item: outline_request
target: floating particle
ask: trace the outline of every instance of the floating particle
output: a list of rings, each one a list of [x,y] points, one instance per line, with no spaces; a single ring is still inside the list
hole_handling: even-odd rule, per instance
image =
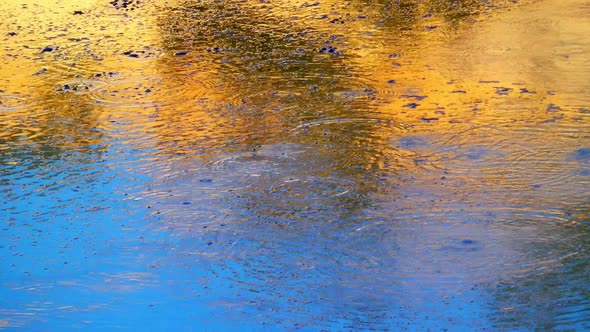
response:
[[[550,103],[546,108],[546,112],[553,112],[561,110],[562,109],[558,106],[554,104]]]
[[[432,117],[423,117],[420,119],[424,122],[430,123],[428,122],[438,121],[439,119],[440,118]]]
[[[35,76],[44,74],[49,70],[45,68],[43,68],[39,70],[33,74]]]
[[[403,98],[413,99],[419,101],[425,100],[424,99],[428,96],[412,95],[402,95]]]
[[[495,87],[496,91],[496,94],[501,95],[507,95],[513,90],[512,88],[500,87]]]

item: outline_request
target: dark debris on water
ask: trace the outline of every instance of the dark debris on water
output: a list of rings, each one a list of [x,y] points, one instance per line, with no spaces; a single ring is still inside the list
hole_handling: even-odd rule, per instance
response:
[[[502,87],[495,87],[496,91],[496,94],[501,95],[507,95],[513,90],[512,88]]]
[[[546,108],[546,112],[555,112],[560,110],[562,109],[558,106],[554,104],[550,103]]]
[[[120,73],[116,72],[101,72],[97,73],[91,74],[89,78],[93,79],[102,78],[111,78],[118,75]]]
[[[129,57],[138,58],[139,56],[138,54],[133,52],[134,51],[127,51],[122,53],[124,54],[122,55],[127,55]]]
[[[132,58],[151,58],[156,57],[158,56],[158,52],[153,50],[150,50],[150,48],[146,46],[143,50],[129,50],[122,53],[122,54]]]
[[[525,88],[520,88],[520,93],[525,94],[536,94],[536,92],[535,91],[531,91]]]
[[[71,84],[62,84],[57,90],[58,92],[62,92],[67,93],[72,92],[89,91],[90,87],[88,85],[84,84],[75,84],[77,85]]]
[[[109,3],[118,10],[122,9],[127,11],[130,10],[135,10],[140,5],[140,1],[138,0],[114,0]]]
[[[423,117],[422,116],[421,121],[428,123],[435,121],[437,121],[440,119],[436,117]]]
[[[43,68],[39,70],[34,73],[33,75],[36,76],[44,74],[48,72],[48,69],[47,68]]]
[[[42,54],[47,52],[51,52],[55,50],[56,48],[57,47],[49,46],[45,46],[41,51],[40,53]]]
[[[336,50],[337,48],[336,47],[328,46],[326,47],[322,47],[319,49],[319,53],[325,54],[329,54],[334,56],[338,56],[340,53],[337,51]]]
[[[425,99],[428,96],[412,95],[402,95],[403,98],[413,99],[417,101],[421,101]]]

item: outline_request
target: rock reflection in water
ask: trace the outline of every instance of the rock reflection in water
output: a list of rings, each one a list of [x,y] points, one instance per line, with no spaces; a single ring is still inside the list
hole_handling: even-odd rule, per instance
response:
[[[588,210],[590,137],[586,28],[588,9],[580,0],[527,2],[481,1],[176,1],[78,1],[47,0],[34,2],[5,1],[0,6],[0,187],[0,238],[0,329],[275,330],[590,329]]]

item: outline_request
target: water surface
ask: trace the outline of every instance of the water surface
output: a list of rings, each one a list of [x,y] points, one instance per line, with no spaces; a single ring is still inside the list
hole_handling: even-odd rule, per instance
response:
[[[588,40],[590,9],[582,0],[523,2],[481,1],[252,1],[8,0],[0,5],[0,329],[9,330],[310,330],[578,330],[590,328],[589,250],[590,144],[590,44]]]

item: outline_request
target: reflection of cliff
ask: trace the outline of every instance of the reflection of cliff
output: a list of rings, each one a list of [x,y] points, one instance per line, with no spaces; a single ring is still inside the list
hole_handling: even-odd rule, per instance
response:
[[[284,138],[302,122],[309,122],[326,117],[350,116],[366,107],[361,103],[356,103],[353,111],[347,100],[370,99],[371,90],[350,73],[346,65],[347,59],[354,55],[339,44],[347,42],[339,31],[329,34],[312,26],[301,26],[298,21],[285,22],[287,12],[281,12],[280,4],[267,11],[258,4],[226,3],[220,4],[197,5],[188,2],[160,22],[165,35],[165,47],[172,50],[189,49],[190,66],[208,73],[202,80],[209,80],[216,96],[207,95],[205,103],[198,106],[231,120],[233,128],[220,129],[219,135],[240,135],[240,142],[252,145],[269,143]],[[167,68],[177,66],[177,62],[188,63],[183,60],[173,61],[161,61],[162,71],[172,80],[182,80],[184,73]],[[317,142],[320,137],[306,138],[308,144]],[[322,26],[326,22],[317,22]],[[301,134],[297,139],[305,137]]]
[[[579,99],[588,88],[588,54],[589,45],[586,39],[588,24],[583,18],[588,11],[581,5],[584,1],[571,0],[567,1],[551,1],[539,3],[507,13],[502,20],[492,20],[481,23],[476,31],[466,31],[458,34],[456,38],[449,41],[452,50],[440,55],[449,58],[456,54],[455,60],[447,61],[446,70],[460,73],[475,80],[491,77],[496,80],[511,82],[524,82],[535,85],[544,90],[553,90],[558,93],[567,93],[569,98]],[[569,12],[581,10],[575,17],[568,18]]]
[[[125,63],[120,52],[142,45],[149,45],[151,34],[137,33],[142,23],[121,20],[115,9],[102,6],[102,2],[91,3],[67,2],[56,0],[43,0],[30,4],[22,4],[15,8],[13,3],[9,2],[0,4],[3,32],[4,47],[0,52],[1,58],[0,73],[6,84],[0,93],[0,127],[6,128],[1,138],[3,142],[1,149],[17,160],[24,160],[28,154],[39,163],[73,155],[80,159],[102,153],[104,148],[104,129],[112,125],[107,118],[115,112],[112,108],[104,106],[101,93],[108,90],[115,77],[126,76],[128,71],[136,71],[138,61]],[[142,37],[128,38],[113,38],[111,34],[129,35],[129,30]],[[109,97],[123,91],[110,91]]]
[[[58,86],[41,84],[33,90],[27,101],[31,103],[5,113],[0,119],[0,127],[4,128],[2,138],[2,158],[8,160],[27,160],[29,156],[40,164],[53,159],[59,159],[61,155],[80,154],[91,154],[100,153],[102,141],[102,134],[99,128],[101,110],[87,96],[81,95],[73,91],[58,91]]]
[[[467,122],[477,117],[484,122],[496,115],[489,113],[503,90],[493,84],[477,86],[472,82],[454,81],[439,70],[446,63],[437,54],[437,50],[444,49],[445,35],[436,33],[445,19],[454,22],[475,16],[490,5],[475,1],[431,1],[426,3],[396,1],[392,3],[370,2],[346,8],[336,4],[276,2],[272,4],[236,2],[184,3],[169,9],[170,15],[162,15],[158,22],[168,56],[158,59],[158,72],[166,82],[183,82],[181,93],[186,95],[186,102],[158,109],[158,131],[162,142],[172,141],[170,153],[198,151],[203,155],[214,156],[208,151],[229,146],[239,151],[284,141],[318,147],[336,168],[354,170],[360,175],[362,170],[381,170],[416,169],[411,164],[430,163],[420,153],[402,151],[391,144],[413,127],[416,131],[433,129],[447,139],[456,131],[472,130],[473,126]],[[525,104],[544,96],[523,93],[521,97],[509,99]],[[392,34],[392,29],[407,30],[404,34]],[[509,86],[506,91],[517,89]]]

